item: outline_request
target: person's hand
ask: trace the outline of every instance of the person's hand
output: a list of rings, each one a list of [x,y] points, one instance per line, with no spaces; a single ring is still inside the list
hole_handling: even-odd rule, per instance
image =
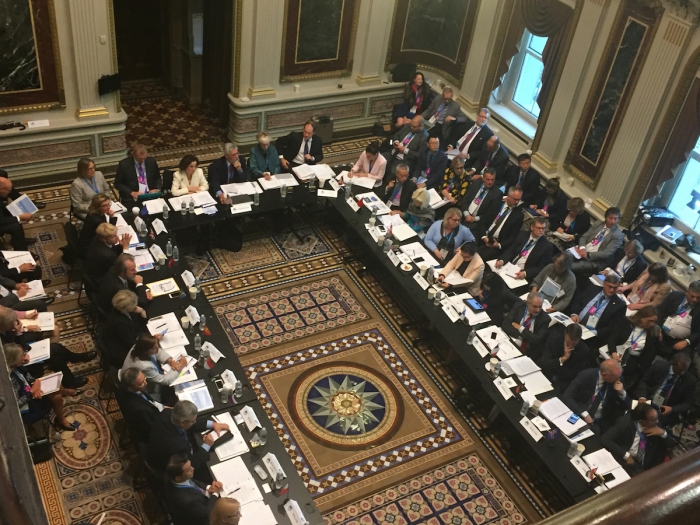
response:
[[[440,286],[446,289],[451,287],[452,285],[448,283],[444,282],[439,282]]]
[[[635,458],[631,456],[629,456],[625,459],[625,463],[630,466],[635,464]]]
[[[161,191],[157,189],[156,189],[152,189],[148,192],[151,193],[157,193]]]
[[[461,153],[460,151],[459,157],[466,160],[469,159],[469,154],[467,152],[463,151]]]
[[[560,227],[559,229],[558,227],[556,231],[561,234],[565,233],[564,232],[564,229]]]
[[[447,199],[450,203],[455,204],[457,203],[456,199],[450,194],[449,193],[446,197],[446,201]]]
[[[480,174],[476,174],[476,173],[472,175],[471,180],[472,182],[475,181],[482,179],[484,177]]]
[[[158,342],[162,340],[164,336],[163,334],[159,333],[158,333],[153,336]]]
[[[38,311],[36,310],[32,310],[32,311],[25,313],[25,319],[33,320],[38,318]]]
[[[673,410],[673,409],[671,406],[663,405],[660,407],[661,415],[665,416],[670,414]]]
[[[632,303],[627,306],[628,309],[633,310],[638,310],[642,308],[647,305],[640,303]]]
[[[590,425],[591,424],[593,424],[593,418],[589,415],[587,415],[587,416],[583,418],[586,423]]]
[[[241,164],[239,159],[237,159],[233,164],[233,165],[236,170],[241,170]]]
[[[438,258],[438,260],[442,261],[444,257],[443,256],[441,252],[436,248],[437,249],[433,250],[434,255]]]
[[[40,332],[41,330],[39,326],[31,325],[33,326],[27,326],[26,329],[27,332]]]
[[[119,243],[122,247],[123,251],[124,250],[128,249],[131,239],[131,235],[127,233],[126,233],[124,234],[123,234],[119,242]]]
[[[661,436],[663,435],[665,431],[661,428],[657,426],[653,426],[655,427],[643,428],[642,430],[645,435],[650,436]]]
[[[29,222],[32,218],[33,217],[32,214],[28,213],[23,213],[18,216],[18,218],[23,222]]]
[[[513,328],[519,331],[519,330],[521,327],[522,326],[518,323],[514,322],[510,323],[512,324]]]
[[[483,301],[483,290],[479,290],[479,293],[477,294],[479,301],[479,302]]]
[[[601,273],[605,276],[607,276],[609,274],[610,270],[608,269],[604,269]]]
[[[555,309],[551,307],[547,309],[546,308],[546,313],[551,313],[555,311]]]
[[[27,288],[22,288],[16,287],[17,296],[20,298],[24,297],[27,294],[28,290]],[[29,318],[27,315],[26,318]]]
[[[449,116],[447,116],[444,118],[444,122],[449,122],[453,120],[456,120],[455,117]]]
[[[394,147],[401,153],[403,153],[405,150],[405,146],[403,144],[399,144]]]
[[[305,160],[309,161],[313,161],[313,157],[309,154],[305,154],[304,157]]]
[[[32,385],[30,391],[32,395],[32,397],[36,399],[40,399],[43,395],[42,391],[41,390],[41,381],[40,379],[36,379],[34,383]]]
[[[680,351],[685,349],[688,345],[685,339],[674,344],[673,349],[675,351]]]
[[[135,192],[131,192],[131,195],[132,199],[136,200],[137,198],[141,193],[137,191],[133,191]]]
[[[147,319],[147,315],[146,311],[142,308],[138,306],[134,309],[134,313],[138,314],[139,315],[144,319]]]
[[[200,191],[200,187],[198,186],[196,186],[192,185],[194,186],[189,186],[187,187],[188,191],[188,193],[196,193]]]
[[[475,221],[474,217],[471,215],[465,215],[464,219],[465,221],[466,222],[471,223]]]
[[[425,183],[422,182],[416,185],[418,186],[416,187],[421,188],[425,188]]]
[[[618,362],[619,363],[621,363],[622,359],[619,354],[615,352],[611,354],[611,358]]]
[[[391,180],[388,184],[387,183],[386,190],[393,188],[395,184],[395,180]]]
[[[565,345],[564,354],[565,355],[561,357],[565,361],[569,359],[574,349],[574,347],[572,346]]]
[[[220,481],[213,481],[209,487],[208,486],[207,490],[210,494],[221,493],[223,490],[223,483]]]
[[[573,322],[577,324],[579,323],[579,319],[578,315],[574,314],[575,315],[571,315],[570,317]]]
[[[230,428],[228,424],[224,423],[214,422],[213,420],[212,425],[213,430],[219,434],[223,431],[229,431],[230,433]]]
[[[113,210],[110,208],[107,213],[110,216],[108,217],[113,217],[114,215],[114,210]]]
[[[219,194],[219,200],[221,204],[225,204],[226,198],[227,198],[226,194],[222,192],[222,193]]]
[[[585,259],[587,255],[587,252],[585,248],[577,248],[576,250],[579,255],[582,259]]]
[[[443,197],[447,198],[450,194],[446,188],[442,190],[441,193]]]
[[[542,209],[538,209],[537,212],[540,216],[545,217],[549,217],[549,216],[546,211],[545,211]]]
[[[265,172],[264,174],[263,172],[263,178],[264,176],[265,180],[271,180],[271,174],[269,172]]]
[[[146,297],[148,301],[151,301],[153,298],[153,296],[150,290],[147,289],[146,292]]]
[[[533,210],[537,210],[537,205],[535,204],[533,204],[528,207]]]
[[[619,393],[620,392],[622,391],[624,387],[622,382],[618,380],[618,381],[615,382],[613,386],[614,390]]]
[[[20,273],[29,272],[34,270],[36,266],[34,264],[30,263],[23,263],[18,268]]]
[[[143,278],[142,276],[137,274],[138,275],[135,275],[133,280],[135,284],[143,284]]]
[[[436,278],[437,282],[441,282],[440,283],[444,282],[445,278],[446,277],[442,274],[441,274]]]
[[[289,160],[288,162],[285,158],[281,158],[280,161],[281,166],[286,169],[290,168],[289,167]]]
[[[211,447],[214,444],[215,440],[214,434],[210,432],[203,436],[203,442]]]
[[[521,271],[517,273],[515,277],[517,279],[524,279],[526,275],[527,274],[523,271]]]
[[[498,269],[500,269],[502,266],[503,268],[504,262],[501,260],[497,260],[495,264],[495,267]]]
[[[401,211],[399,210],[391,210],[390,215],[400,215],[401,213]]]

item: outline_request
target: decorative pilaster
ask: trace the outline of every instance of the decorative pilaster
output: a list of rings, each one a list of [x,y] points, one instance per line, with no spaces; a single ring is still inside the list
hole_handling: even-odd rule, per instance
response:
[[[389,23],[394,6],[394,2],[385,0],[365,0],[359,4],[363,10],[360,20],[360,25],[364,32],[364,39],[361,32],[358,32],[358,42],[362,42],[356,51],[359,58],[358,71],[355,82],[360,85],[381,81],[380,71],[383,65],[384,53],[377,51],[386,49],[386,37],[390,30]]]
[[[270,96],[275,96],[274,85],[278,78],[280,69],[280,38],[283,33],[284,6],[282,0],[274,0],[270,1],[253,1],[253,37],[251,75],[251,84],[247,93],[249,97]]]
[[[68,0],[71,22],[71,27],[79,103],[77,115],[80,118],[108,115],[107,109],[101,102],[98,91],[98,80],[101,75],[99,70],[98,53],[99,40],[93,0]]]

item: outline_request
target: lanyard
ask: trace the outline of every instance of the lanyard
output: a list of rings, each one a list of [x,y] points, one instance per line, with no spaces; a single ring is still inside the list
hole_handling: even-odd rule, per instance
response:
[[[690,305],[687,303],[687,299],[685,297],[683,301],[681,304],[678,309],[675,316],[679,316],[686,312],[690,309]]]
[[[525,330],[529,329],[532,324],[534,321],[534,316],[530,316],[530,318],[526,323],[526,318],[529,314],[528,310],[526,305],[524,311],[523,316],[521,320],[521,325]]]
[[[622,265],[622,272],[623,274],[627,272],[628,268],[629,269],[636,259],[635,257],[634,259],[628,260],[627,263]]]
[[[607,390],[603,392],[603,388],[605,384],[606,383],[599,384],[601,380],[600,371],[598,374],[598,380],[596,388],[596,391],[593,397],[594,401],[596,397],[600,397],[601,401],[601,403],[604,402],[607,392]]]
[[[455,227],[449,235],[443,234],[443,236],[448,244],[449,244],[454,236],[457,229]]]
[[[603,303],[606,299],[606,296],[601,292],[600,296],[596,303],[595,308],[596,308],[595,312],[598,312]]]
[[[92,182],[89,182],[87,178],[84,178],[85,181],[88,185],[96,194],[99,193],[99,190],[94,176],[92,179]]]
[[[404,139],[401,143],[405,146],[410,142],[414,135],[413,131],[412,133],[411,131]]]
[[[636,349],[636,346],[637,342],[645,332],[643,329],[639,328],[635,328],[632,333],[630,337],[631,347],[632,349]],[[637,331],[635,330],[639,330],[638,336],[634,337],[634,331]]]

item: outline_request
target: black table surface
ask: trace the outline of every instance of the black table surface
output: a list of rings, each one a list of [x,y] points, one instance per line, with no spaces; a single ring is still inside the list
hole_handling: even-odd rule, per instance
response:
[[[394,266],[387,256],[367,232],[365,225],[370,216],[370,211],[363,207],[358,212],[354,212],[345,201],[346,196],[341,193],[337,199],[331,199],[336,210],[356,234],[366,245],[367,250],[386,268],[395,281],[396,285],[407,291],[418,310],[428,318],[438,332],[445,338],[478,380],[502,413],[571,497],[577,501],[595,495],[593,488],[575,469],[567,456],[569,442],[561,433],[553,440],[544,438],[536,443],[520,423],[521,417],[520,412],[523,402],[517,394],[506,401],[493,383],[494,379],[486,369],[485,365],[490,357],[482,358],[477,351],[466,343],[471,327],[460,321],[452,323],[445,313],[428,298],[427,291],[422,290],[413,277],[418,268],[413,264],[413,271],[407,273]],[[599,449],[601,444],[595,436],[581,442],[586,448],[586,454]],[[552,396],[550,392],[537,396],[539,400]],[[418,241],[416,236],[400,244],[406,244]],[[364,192],[361,188],[353,187],[356,194]]]

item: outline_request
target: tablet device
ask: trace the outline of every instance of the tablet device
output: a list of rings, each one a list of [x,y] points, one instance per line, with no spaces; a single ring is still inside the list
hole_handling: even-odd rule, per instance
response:
[[[465,299],[463,300],[466,305],[475,312],[480,312],[484,310],[484,307],[476,300],[472,298],[470,299]]]

